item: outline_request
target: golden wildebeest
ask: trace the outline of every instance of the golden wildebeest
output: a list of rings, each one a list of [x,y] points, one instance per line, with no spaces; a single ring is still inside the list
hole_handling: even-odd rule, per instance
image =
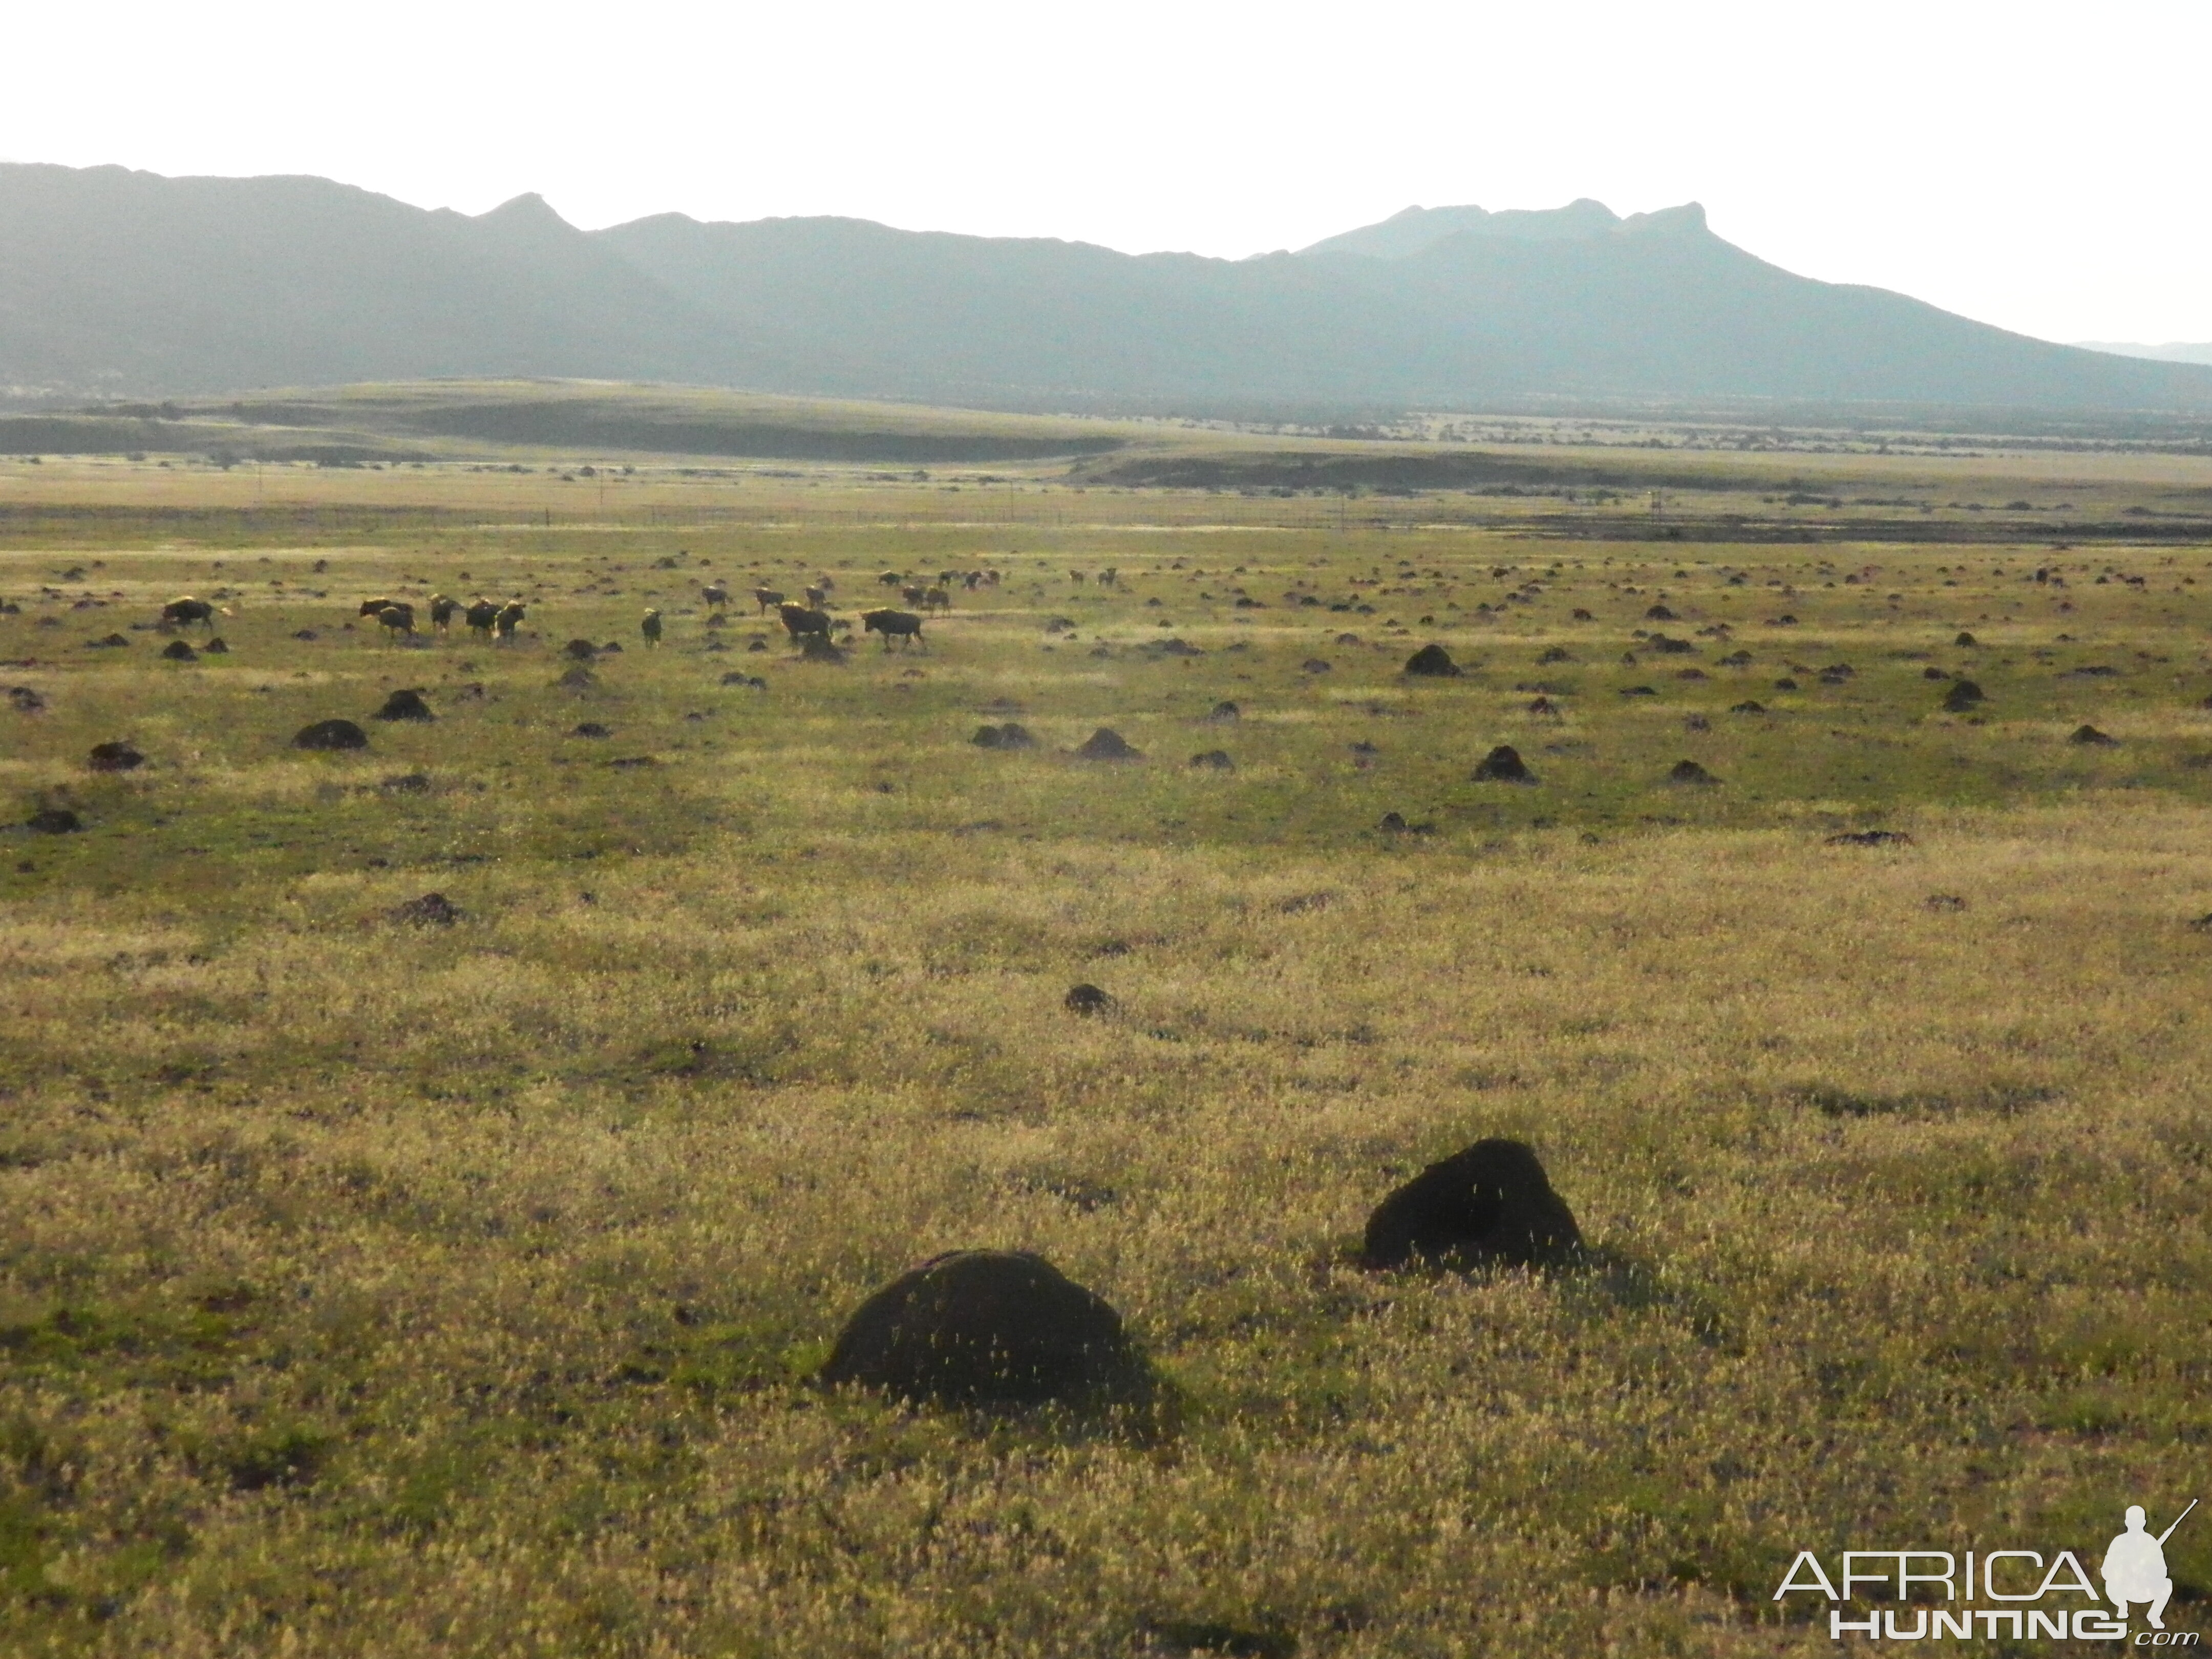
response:
[[[922,641],[923,618],[918,615],[888,608],[876,608],[861,612],[864,633],[872,631],[882,635],[885,650],[889,649],[894,635],[908,641]]]
[[[906,580],[903,574],[899,572],[887,570],[878,574],[877,580],[880,585],[887,586],[898,586]]]
[[[211,603],[187,595],[173,599],[162,607],[161,619],[165,623],[185,625],[198,622],[211,629],[216,608]]]
[[[963,584],[968,591],[974,592],[978,588],[982,578],[982,574],[979,571],[969,571],[962,576]]]
[[[944,586],[932,586],[927,590],[922,601],[925,610],[942,611],[949,611],[951,601],[949,592]]]
[[[391,639],[404,635],[410,636],[414,634],[414,613],[411,606],[404,603],[392,603],[376,613],[376,619]]]
[[[526,616],[526,606],[519,600],[512,600],[498,609],[494,623],[495,637],[501,640],[508,640],[513,637],[520,623]]]
[[[465,620],[471,631],[486,639],[490,638],[501,609],[499,605],[479,596],[466,608]]]
[[[1097,580],[1099,585],[1110,587],[1116,586],[1118,582],[1118,568],[1107,568],[1099,571],[1097,575]]]
[[[925,586],[919,584],[907,584],[900,588],[901,597],[909,605],[919,606],[924,604],[927,590]]]
[[[763,586],[758,586],[752,592],[759,608],[759,613],[763,615],[769,608],[781,605],[785,601],[785,594]]]
[[[728,590],[720,582],[706,584],[702,591],[702,599],[711,610],[719,611],[727,605],[729,599]]]
[[[362,601],[356,614],[362,617],[379,617],[383,611],[400,602],[388,597],[379,597]]]
[[[827,592],[820,586],[810,585],[805,588],[805,603],[811,608],[820,610],[825,608],[827,600]]]
[[[778,607],[780,617],[787,632],[795,641],[811,635],[820,635],[825,641],[830,635],[832,624],[830,616],[821,610],[785,601]]]
[[[1069,578],[1073,584],[1080,585],[1086,581],[1086,575],[1085,572],[1079,570],[1070,570]]]
[[[441,633],[447,632],[453,617],[461,608],[459,601],[445,595],[434,593],[428,602],[430,620],[434,629]]]
[[[658,609],[648,609],[645,612],[641,623],[641,632],[647,645],[656,647],[662,640],[662,619]]]

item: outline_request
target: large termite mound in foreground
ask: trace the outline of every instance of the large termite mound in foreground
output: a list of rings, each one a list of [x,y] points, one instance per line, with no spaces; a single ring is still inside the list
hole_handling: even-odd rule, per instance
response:
[[[1372,1212],[1367,1224],[1361,1264],[1371,1269],[1399,1267],[1419,1261],[1459,1267],[1554,1266],[1571,1259],[1581,1249],[1580,1231],[1568,1206],[1553,1190],[1540,1162],[1528,1146],[1509,1139],[1486,1138],[1432,1165],[1389,1194]]]
[[[963,1404],[1021,1404],[1110,1396],[1139,1390],[1146,1370],[1115,1310],[1094,1292],[1068,1279],[1042,1258],[1025,1253],[975,1250],[940,1255],[872,1295],[850,1317],[820,1376],[823,1382],[874,1388],[909,1401]]]

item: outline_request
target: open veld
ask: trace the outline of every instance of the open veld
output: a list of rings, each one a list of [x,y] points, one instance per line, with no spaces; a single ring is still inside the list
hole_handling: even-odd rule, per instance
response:
[[[1635,448],[1462,450],[1553,474],[1437,491],[1375,466],[1443,450],[1099,425],[1099,445],[991,464],[677,459],[617,448],[447,450],[371,468],[149,458],[0,462],[0,1650],[118,1655],[1753,1655],[1830,1649],[1825,1601],[1772,1594],[1798,1550],[2018,1547],[2097,1557],[2130,1502],[2170,1519],[2203,1474],[2212,1273],[2206,1211],[2212,817],[2212,458],[2150,453],[1693,455]],[[811,1382],[844,1317],[871,1288],[926,1256],[968,1245],[1036,1249],[1118,1307],[1164,1383],[1143,1419],[909,1408]],[[1368,1208],[1422,1164],[1492,1133],[1534,1145],[1594,1249],[1588,1267],[1547,1274],[1369,1274],[1354,1260]],[[854,636],[841,663],[803,661],[748,594],[828,579],[841,617],[883,601],[879,574],[975,572],[912,650]],[[516,638],[386,637],[358,602],[441,592],[525,601]],[[2180,1630],[2212,1592],[2212,1523],[2170,1542]],[[331,717],[364,726],[365,750],[302,752],[293,734]],[[222,605],[210,629],[154,626],[181,593]],[[1534,781],[1475,781],[1496,744],[1516,749]],[[1139,752],[1115,762],[1075,753],[1102,726]],[[372,718],[414,687],[434,721]],[[122,742],[144,763],[92,771],[93,745]],[[1062,1006],[1079,981],[1114,1000],[1090,1018]],[[1403,672],[1433,642],[1462,672]],[[1033,747],[977,745],[1012,721]]]

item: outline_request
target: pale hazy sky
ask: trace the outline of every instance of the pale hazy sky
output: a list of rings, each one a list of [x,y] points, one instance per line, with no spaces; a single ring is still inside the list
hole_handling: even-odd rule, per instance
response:
[[[504,4],[394,0],[370,8],[215,1],[27,5],[0,6],[0,158],[198,173],[317,173],[419,204],[477,212],[532,189],[586,228],[673,209],[702,218],[842,213],[915,228],[1074,238],[1131,251],[1184,249],[1228,256],[1302,245],[1414,204],[1536,208],[1592,195],[1625,213],[1700,199],[1719,234],[1799,273],[1887,286],[2016,330],[2057,339],[2212,340],[2212,3],[1982,1],[1579,3],[1331,5],[1138,0],[1085,7],[1034,4]]]

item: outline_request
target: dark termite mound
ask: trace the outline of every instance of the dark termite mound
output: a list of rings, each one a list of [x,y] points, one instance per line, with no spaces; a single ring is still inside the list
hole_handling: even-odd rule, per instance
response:
[[[303,750],[331,751],[366,749],[369,740],[362,728],[350,720],[333,719],[314,723],[298,731],[292,741],[293,746]]]
[[[418,689],[404,689],[392,691],[373,718],[384,721],[412,721],[425,722],[434,720],[435,717]]]
[[[1075,751],[1079,757],[1091,760],[1119,761],[1141,759],[1141,754],[1111,728],[1100,727]]]
[[[1370,1269],[1395,1268],[1419,1261],[1455,1267],[1550,1266],[1567,1262],[1581,1251],[1581,1237],[1571,1212],[1552,1188],[1539,1159],[1525,1143],[1486,1138],[1429,1167],[1386,1197],[1368,1218],[1361,1261]]]
[[[1943,699],[1942,706],[1945,711],[1956,714],[1967,711],[1985,701],[1985,694],[1977,683],[1963,678],[1954,682]]]
[[[1146,1379],[1146,1368],[1112,1306],[1037,1256],[1024,1253],[972,1249],[938,1256],[875,1292],[848,1319],[819,1378],[823,1382],[877,1389],[908,1401],[960,1404],[1022,1404],[1076,1401],[1138,1391]]]
[[[1472,775],[1474,781],[1533,783],[1536,780],[1517,750],[1510,745],[1502,744],[1493,748],[1476,766]]]
[[[119,772],[135,769],[144,763],[144,756],[127,742],[113,741],[97,744],[90,750],[87,763],[89,769],[100,772]]]
[[[386,913],[388,920],[395,923],[419,926],[452,926],[465,913],[441,893],[432,891],[398,905]]]

